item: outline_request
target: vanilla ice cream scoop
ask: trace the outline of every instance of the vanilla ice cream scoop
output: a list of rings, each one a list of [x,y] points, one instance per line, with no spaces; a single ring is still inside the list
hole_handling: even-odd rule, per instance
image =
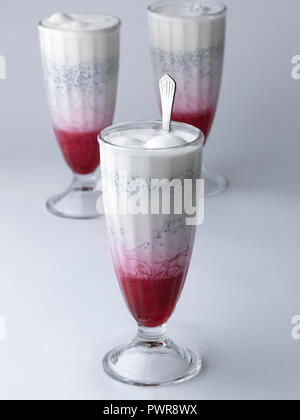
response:
[[[155,148],[159,149],[160,148],[166,148],[180,146],[186,143],[186,141],[180,137],[169,132],[163,132],[153,137],[145,143],[145,148],[153,149]]]

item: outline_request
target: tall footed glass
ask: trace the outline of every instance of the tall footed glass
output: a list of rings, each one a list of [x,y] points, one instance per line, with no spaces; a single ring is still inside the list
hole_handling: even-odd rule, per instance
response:
[[[175,344],[166,334],[166,323],[173,312],[184,285],[190,263],[196,228],[195,218],[188,218],[196,208],[197,196],[195,186],[201,175],[203,135],[197,128],[182,123],[172,123],[172,131],[188,141],[173,147],[156,148],[145,146],[150,137],[160,132],[162,122],[156,121],[117,125],[105,129],[99,138],[102,161],[101,167],[102,173],[104,208],[114,266],[122,292],[128,308],[138,325],[138,333],[132,342],[112,350],[104,358],[103,365],[107,374],[117,380],[128,384],[155,386],[180,382],[195,376],[201,369],[201,359],[197,351]]]
[[[226,18],[226,7],[218,2],[200,0],[163,0],[150,5],[148,11],[149,30],[155,80],[159,80],[166,72],[176,80],[177,89],[173,112],[173,120],[183,122],[194,125],[203,131],[206,141],[212,126],[219,96],[223,64]],[[205,180],[205,195],[209,196],[218,194],[226,188],[225,178],[209,171],[203,166],[202,175]]]
[[[118,18],[112,16],[100,14],[67,14],[57,13],[42,21],[39,25],[39,32],[43,67],[49,105],[54,131],[66,162],[73,172],[73,182],[66,191],[50,198],[47,202],[47,207],[50,212],[59,216],[73,218],[91,218],[100,216],[96,209],[96,201],[99,194],[96,190],[96,172],[100,162],[99,144],[96,137],[101,130],[112,123],[116,98],[119,63],[119,50],[120,22]]]

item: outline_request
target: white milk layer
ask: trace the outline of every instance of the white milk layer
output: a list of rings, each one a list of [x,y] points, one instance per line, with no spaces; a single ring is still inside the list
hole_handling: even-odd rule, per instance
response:
[[[115,105],[119,62],[119,48],[120,24],[117,18],[104,15],[93,15],[65,14],[57,13],[42,21],[39,26],[41,50],[45,80],[52,119],[55,128],[66,131],[81,132],[98,131],[111,124]]]
[[[77,65],[84,61],[112,58],[119,56],[119,35],[120,21],[115,17],[98,14],[94,15],[76,14],[68,14],[57,13],[42,21],[39,26],[41,47],[43,56],[48,60],[57,60],[67,57],[68,65]]]
[[[172,53],[183,53],[187,51],[192,51],[211,48],[224,43],[225,28],[226,22],[226,9],[223,5],[207,4],[200,1],[191,0],[186,2],[170,1],[156,3],[150,7],[148,12],[150,36],[153,48],[158,48],[164,51]]]
[[[202,147],[201,142],[195,142],[196,138],[192,132],[176,129],[170,135],[168,146],[164,148],[165,134],[159,130],[143,129],[113,133],[100,142],[101,164],[103,183],[103,196],[107,222],[115,254],[121,255],[124,249],[137,249],[136,253],[143,259],[150,259],[155,256],[156,260],[164,260],[188,249],[190,244],[193,231],[186,228],[186,214],[178,214],[138,213],[122,212],[123,206],[115,213],[111,211],[116,204],[120,204],[125,196],[130,209],[136,205],[143,207],[142,202],[148,204],[161,187],[162,192],[168,192],[170,182],[180,183],[183,187],[184,180],[188,179],[195,180],[200,178],[201,174]],[[161,147],[146,147],[154,139],[158,139],[158,143],[161,142]],[[151,244],[151,246],[143,247],[143,244]],[[146,196],[147,200],[143,201]]]

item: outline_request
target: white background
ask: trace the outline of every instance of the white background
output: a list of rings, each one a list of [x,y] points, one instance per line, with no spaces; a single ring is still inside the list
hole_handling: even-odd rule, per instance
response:
[[[102,356],[114,345],[130,340],[135,332],[135,324],[127,310],[118,287],[108,249],[103,220],[72,221],[55,218],[46,212],[44,204],[48,196],[64,189],[71,178],[52,133],[43,84],[36,27],[38,20],[57,10],[113,13],[123,19],[120,79],[115,122],[158,117],[149,53],[146,14],[147,1],[137,0],[43,0],[0,0],[0,53],[7,58],[7,80],[0,83],[0,314],[6,316],[7,340],[0,340],[0,398],[169,399],[298,399],[300,395],[300,343],[291,339],[291,318],[300,312],[299,243],[300,186],[299,141],[300,82],[291,78],[291,56],[300,53],[300,0],[229,0],[227,43],[223,82],[217,117],[205,152],[210,167],[227,176],[230,185],[225,194],[206,201],[206,218],[198,233],[193,260],[185,289],[169,325],[169,333],[173,337],[200,346],[206,367],[198,378],[181,385],[159,389],[139,389],[117,383],[106,377],[101,368]]]

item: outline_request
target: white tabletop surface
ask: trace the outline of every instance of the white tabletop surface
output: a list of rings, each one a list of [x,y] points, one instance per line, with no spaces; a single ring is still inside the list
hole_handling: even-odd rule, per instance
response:
[[[48,196],[65,188],[70,180],[68,169],[60,156],[50,127],[40,72],[38,46],[31,52],[22,69],[26,82],[22,81],[13,50],[5,50],[11,70],[6,81],[1,81],[0,209],[0,316],[5,315],[7,338],[0,341],[0,398],[49,399],[300,399],[300,342],[291,338],[291,318],[300,312],[300,271],[299,267],[300,231],[300,156],[299,135],[300,83],[291,79],[291,56],[300,54],[298,20],[300,8],[296,1],[290,0],[293,11],[285,12],[281,1],[243,2],[232,0],[227,42],[227,50],[221,99],[214,128],[205,153],[210,166],[228,177],[229,187],[225,194],[205,201],[205,222],[199,227],[192,263],[184,291],[168,327],[169,336],[200,348],[204,358],[204,370],[196,379],[180,385],[156,389],[142,389],[120,384],[105,376],[101,366],[102,356],[113,346],[130,340],[135,335],[135,324],[125,306],[115,276],[107,244],[104,220],[74,221],[57,218],[47,213],[44,203]],[[148,82],[141,90],[131,94],[131,103],[127,108],[126,90],[133,80],[123,51],[124,71],[120,77],[119,102],[115,121],[156,117],[158,112],[151,82],[151,68],[146,67],[143,76]],[[35,13],[28,20],[28,25],[50,12],[36,2],[29,0]],[[254,4],[258,7],[262,3],[274,9],[271,17],[256,16]],[[35,31],[24,28],[24,48],[37,41]],[[123,14],[117,3],[113,1],[112,12]],[[141,94],[151,100],[140,107]],[[134,41],[134,35],[126,34],[124,42]],[[246,12],[251,16],[241,25],[242,15]],[[250,21],[255,14],[255,35]],[[145,28],[141,40],[148,42]],[[285,30],[276,31],[280,22]],[[137,11],[142,17],[143,9],[140,5]],[[146,48],[143,57],[150,61]],[[270,30],[264,30],[266,19]],[[11,42],[22,42],[16,36]]]

